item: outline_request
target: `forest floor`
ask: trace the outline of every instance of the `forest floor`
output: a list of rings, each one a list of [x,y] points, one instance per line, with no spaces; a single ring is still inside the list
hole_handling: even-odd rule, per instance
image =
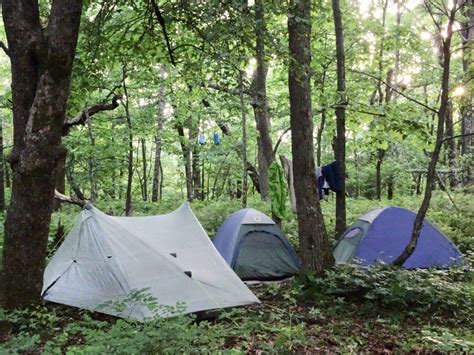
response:
[[[250,353],[275,352],[358,352],[393,353],[474,352],[474,279],[472,268],[453,269],[447,273],[434,270],[407,271],[381,266],[362,273],[356,266],[339,268],[331,272],[324,280],[305,277],[248,286],[261,299],[261,304],[220,311],[212,318],[202,321],[190,315],[139,323],[50,303],[15,312],[0,309],[0,354],[21,353],[66,353],[70,354],[211,352]],[[472,263],[474,226],[472,194],[453,194],[458,209],[452,206],[445,195],[438,192],[434,197],[429,218],[455,242]],[[192,207],[204,227],[211,236],[226,216],[239,207],[239,200],[193,202]],[[348,223],[369,210],[386,205],[398,205],[416,210],[419,200],[409,197],[393,201],[349,200]],[[65,226],[66,232],[71,228],[79,210],[73,206],[66,206],[52,217],[50,241],[52,249],[59,222]],[[135,210],[137,215],[148,215],[170,211],[179,205],[179,201],[164,201],[159,204],[137,203]],[[285,232],[293,244],[297,246],[296,223],[294,216],[283,222]],[[98,204],[103,211],[120,216],[122,202],[104,201]],[[334,206],[331,200],[322,204],[329,230],[332,230]],[[269,214],[268,207],[260,201],[250,199],[250,205]]]
[[[370,312],[363,301],[354,303],[340,299],[326,300],[321,304],[299,299],[293,279],[278,283],[268,283],[250,286],[262,303],[257,305],[236,308],[215,313],[209,320],[198,320],[194,317],[182,316],[172,319],[163,319],[146,325],[97,313],[91,313],[64,306],[49,304],[26,311],[4,314],[4,321],[0,316],[0,354],[19,353],[68,353],[72,354],[95,353],[213,352],[217,351],[254,353],[271,352],[301,353],[332,352],[409,353],[427,353],[453,351],[474,351],[474,335],[472,323],[461,324],[426,313],[422,317],[417,313],[410,314],[407,309],[386,310],[382,313],[375,308]]]

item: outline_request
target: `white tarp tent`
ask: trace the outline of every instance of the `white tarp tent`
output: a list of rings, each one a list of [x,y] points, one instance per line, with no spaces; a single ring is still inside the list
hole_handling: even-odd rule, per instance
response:
[[[44,275],[42,295],[45,300],[96,311],[97,307],[114,300],[123,300],[133,291],[145,289],[161,305],[176,306],[176,302],[184,302],[185,313],[257,303],[258,299],[245,285],[223,259],[215,248],[189,206],[186,202],[179,208],[170,214],[145,217],[116,217],[107,215],[89,204],[84,208],[74,226],[47,266]],[[127,299],[124,311],[113,307],[100,308],[99,312],[140,320],[154,316],[145,303]],[[168,316],[166,311],[157,314]]]

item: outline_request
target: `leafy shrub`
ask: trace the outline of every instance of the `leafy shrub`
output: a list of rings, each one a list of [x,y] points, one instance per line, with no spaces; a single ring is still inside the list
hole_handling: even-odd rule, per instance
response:
[[[408,315],[431,315],[435,317],[444,318],[454,323],[467,323],[473,320],[474,301],[472,287],[468,286],[472,276],[469,272],[456,268],[447,271],[435,270],[416,270],[410,271],[382,264],[364,268],[354,264],[343,264],[326,273],[326,278],[317,278],[311,275],[306,275],[296,287],[300,287],[304,297],[316,303],[329,301],[334,304],[337,299],[363,306],[359,309],[371,312],[393,312]]]
[[[469,353],[474,350],[474,341],[466,339],[466,336],[463,334],[457,335],[452,330],[443,328],[431,327],[425,327],[421,332],[421,342],[425,348],[430,350],[437,351],[445,353],[454,352],[462,352]]]

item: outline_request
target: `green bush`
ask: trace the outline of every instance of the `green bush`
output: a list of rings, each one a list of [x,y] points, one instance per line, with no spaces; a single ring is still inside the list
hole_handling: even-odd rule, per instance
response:
[[[420,316],[427,315],[457,324],[473,322],[474,307],[472,283],[472,273],[460,268],[454,268],[448,271],[434,270],[414,270],[410,271],[386,265],[379,264],[366,268],[353,264],[338,265],[335,269],[326,272],[326,278],[317,278],[309,274],[299,279],[296,287],[301,287],[302,295],[316,304],[321,303],[328,303],[337,304],[336,300],[357,304],[360,310],[374,314],[374,312],[393,312],[397,314],[409,316]]]

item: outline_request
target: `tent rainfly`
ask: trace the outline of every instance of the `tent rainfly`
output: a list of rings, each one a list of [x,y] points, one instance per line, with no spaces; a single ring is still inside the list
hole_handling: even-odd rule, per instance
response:
[[[178,301],[185,307],[184,313],[259,303],[258,299],[246,286],[226,263],[215,248],[189,206],[186,202],[174,212],[164,215],[141,217],[116,217],[107,215],[91,205],[87,205],[81,213],[72,229],[47,266],[44,275],[42,295],[45,300],[141,321],[156,315],[166,317],[171,315],[166,306],[176,307]],[[137,291],[142,291],[153,297],[159,305],[165,305],[154,312],[141,300],[129,297]],[[122,308],[116,306],[121,303]]]
[[[251,208],[246,208],[232,213],[222,224],[213,239],[213,243],[226,262],[232,267],[242,280],[277,280],[289,277],[299,272],[300,262],[293,248],[278,225],[269,217],[263,213]]]
[[[410,240],[416,213],[406,209],[395,206],[373,210],[360,217],[339,239],[333,251],[337,263],[349,262],[356,259],[363,265],[371,265],[378,261],[390,264],[400,255]],[[413,253],[402,266],[407,269],[437,267],[447,267],[460,263],[463,259],[462,255],[457,248],[448,238],[425,219],[423,223],[418,243]]]

